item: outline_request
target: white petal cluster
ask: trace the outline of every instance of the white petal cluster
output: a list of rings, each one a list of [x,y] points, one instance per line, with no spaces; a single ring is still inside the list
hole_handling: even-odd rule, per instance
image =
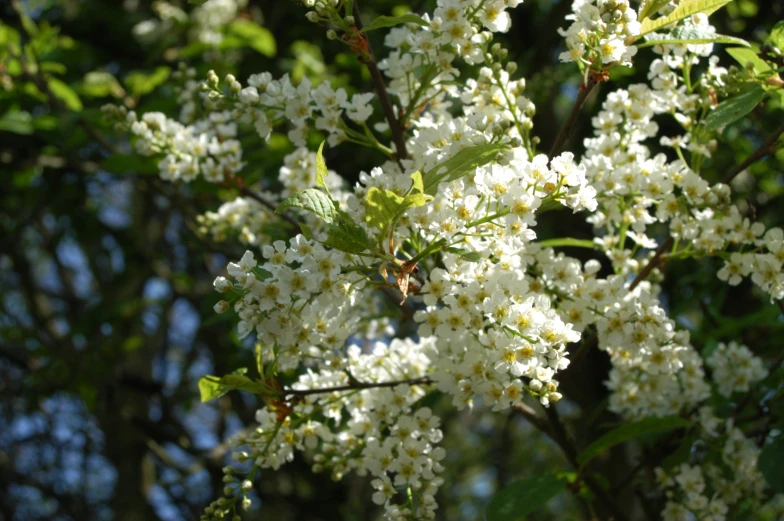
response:
[[[161,178],[168,181],[190,182],[201,176],[209,182],[220,182],[243,169],[242,148],[237,136],[237,126],[228,111],[211,112],[208,117],[189,125],[184,125],[167,117],[161,112],[150,112],[143,114],[140,119],[135,112],[125,110],[121,107],[106,106],[103,110],[116,118],[122,117],[120,126],[128,129],[134,138],[136,150],[140,155],[162,157],[158,164]]]
[[[285,122],[289,125],[288,137],[298,147],[304,147],[310,128],[314,127],[329,134],[328,142],[332,147],[354,135],[343,120],[344,116],[356,124],[363,124],[372,114],[371,95],[365,94],[354,95],[349,101],[344,88],[333,89],[328,82],[323,82],[315,88],[306,76],[297,86],[293,84],[288,74],[283,75],[280,80],[276,80],[268,73],[261,73],[250,76],[245,87],[238,81],[230,86],[230,91],[226,98],[220,98],[225,102],[234,104],[233,115],[241,121],[253,124],[262,139],[268,139],[275,125]]]
[[[232,201],[222,204],[216,212],[210,211],[197,217],[197,221],[200,225],[199,232],[204,235],[209,235],[214,242],[223,242],[230,237],[236,237],[243,245],[259,245],[270,240],[270,227],[275,225],[275,221],[261,203],[253,199],[245,197],[238,197]],[[272,205],[276,197],[271,194],[261,194],[261,198],[266,196]]]
[[[688,331],[676,331],[674,322],[668,318],[655,296],[651,294],[648,284],[642,284],[633,291],[628,291],[628,284],[623,276],[611,276],[605,279],[594,276],[599,265],[594,260],[583,266],[577,261],[561,254],[557,255],[549,247],[538,254],[532,272],[538,273],[543,292],[561,298],[558,309],[565,321],[580,332],[592,323],[597,330],[599,348],[609,353],[612,366],[607,384],[611,391],[609,409],[627,417],[666,416],[681,413],[692,408],[710,395],[710,388],[705,381],[701,357],[690,344]]]
[[[609,65],[631,65],[631,58],[638,52],[635,46],[626,44],[627,39],[639,35],[640,29],[636,11],[630,7],[628,0],[575,0],[572,4],[572,15],[567,16],[567,20],[574,20],[566,30],[559,30],[560,34],[565,37],[567,50],[559,55],[562,62],[578,62],[589,66],[595,70],[600,70]]]
[[[275,360],[281,371],[297,368],[304,358],[311,357],[321,358],[343,347],[347,339],[357,328],[362,312],[373,313],[368,307],[353,306],[364,285],[365,277],[359,273],[343,270],[357,262],[341,252],[327,249],[319,243],[307,240],[300,235],[290,241],[289,246],[281,240],[262,248],[264,260],[260,265],[252,252],[247,251],[239,262],[229,264],[228,271],[233,283],[220,276],[215,282],[216,291],[234,294],[233,308],[239,317],[238,333],[241,339],[255,331],[261,344],[264,360]]]
[[[706,362],[712,369],[712,378],[717,386],[719,393],[726,397],[730,397],[733,393],[749,391],[750,387],[767,376],[768,372],[764,367],[761,359],[755,356],[747,346],[732,341],[727,344],[719,343]]]
[[[568,151],[554,157],[538,154],[531,132],[536,107],[525,95],[525,79],[513,79],[516,69],[491,34],[509,30],[508,9],[519,0],[439,0],[432,16],[390,29],[384,43],[391,51],[377,64],[387,77],[396,115],[409,132],[406,157],[377,140],[371,129],[374,96],[301,80],[254,73],[244,84],[229,74],[222,85],[213,71],[199,84],[188,74],[179,94],[182,124],[155,112],[141,116],[114,108],[134,137],[138,152],[158,158],[163,179],[229,181],[243,168],[239,137],[247,130],[268,141],[274,129],[285,126],[295,151],[285,157],[278,178],[284,198],[316,184],[316,154],[306,147],[312,128],[323,131],[332,147],[344,141],[369,146],[386,155],[388,161],[362,174],[352,191],[343,191],[340,177],[332,171],[325,179],[331,198],[370,237],[376,236],[364,197],[371,191],[407,195],[417,172],[430,178],[445,172],[444,163],[471,147],[492,147],[494,158],[440,183],[426,204],[412,207],[378,241],[380,253],[346,254],[300,235],[287,242],[273,240],[265,207],[280,200],[262,193],[260,201],[241,197],[201,217],[200,225],[218,241],[233,233],[252,248],[213,284],[225,297],[214,311],[237,313],[239,338],[256,336],[263,364],[300,375],[284,396],[274,394],[257,416],[259,428],[239,441],[249,447],[238,458],[275,470],[302,450],[312,459],[314,472],[329,471],[336,480],[352,470],[371,479],[373,498],[391,520],[434,519],[442,459],[440,420],[418,402],[431,384],[450,396],[457,409],[482,404],[497,410],[513,407],[530,394],[546,406],[560,399],[558,376],[569,364],[566,347],[588,332],[611,360],[609,410],[629,418],[678,415],[692,411],[712,395],[700,355],[657,298],[660,289],[654,282],[631,282],[650,259],[637,251],[656,249],[657,241],[647,235],[653,223],[666,224],[675,246],[661,255],[716,255],[725,263],[717,276],[734,286],[748,276],[773,299],[784,297],[784,232],[755,223],[730,203],[730,188],[703,180],[699,167],[716,146],[696,130],[713,107],[726,73],[712,60],[695,68],[713,49],[705,45],[659,45],[646,83],[610,92],[593,121],[594,132],[579,159]],[[722,447],[718,460],[686,463],[670,475],[659,472],[668,499],[664,519],[722,520],[741,497],[761,498],[762,481],[756,469],[757,448],[737,428],[703,412],[703,435]],[[562,61],[577,61],[583,71],[594,74],[631,63],[640,26],[628,0],[575,0]],[[591,244],[608,257],[615,274],[601,278],[599,261],[580,262],[537,240],[536,227],[542,213],[560,206],[589,213],[598,238]],[[768,374],[746,346],[720,344],[708,362],[720,394],[744,391]],[[390,340],[396,331],[380,315],[382,298],[401,302],[416,324],[418,340]],[[659,135],[658,116],[675,118],[684,134],[660,139],[672,157],[652,152],[648,142]],[[306,0],[312,22],[334,22],[338,0]],[[476,67],[477,75],[458,84],[457,57]],[[247,484],[228,475],[226,496],[243,497]],[[696,15],[679,26],[710,33],[706,18]],[[362,55],[362,37],[347,31],[345,41]],[[316,239],[323,239],[318,218],[306,216]],[[219,0],[209,0],[210,9],[228,8]],[[386,123],[377,123],[374,131],[388,132]]]
[[[247,0],[207,0],[194,8],[189,12],[185,12],[175,4],[160,0],[151,4],[158,18],[145,20],[135,25],[133,29],[134,36],[143,43],[151,44],[180,26],[189,26],[188,36],[190,41],[216,46],[222,42],[225,26],[236,19],[239,12],[247,4]]]
[[[330,471],[333,479],[338,480],[351,471],[370,478],[374,489],[373,502],[385,506],[387,519],[412,520],[434,519],[437,506],[434,497],[443,480],[436,475],[444,469],[440,463],[446,455],[444,449],[437,446],[443,437],[439,420],[427,406],[414,410],[412,406],[425,394],[421,387],[400,384],[393,387],[368,389],[350,393],[340,392],[308,394],[281,420],[269,406],[257,413],[258,427],[255,432],[235,440],[236,445],[247,445],[247,451],[237,453],[237,460],[252,460],[258,467],[275,469],[292,460],[296,451],[304,451],[313,463],[314,472]],[[431,340],[417,342],[395,339],[388,344],[377,342],[369,352],[356,345],[346,347],[345,358],[320,361],[318,371],[308,371],[291,387],[298,391],[336,387],[350,383],[348,374],[364,383],[407,380],[423,376],[429,365],[428,353],[435,348]],[[312,415],[319,410],[326,418],[319,422]],[[226,491],[230,497],[237,492],[232,488]]]
[[[704,446],[715,449],[716,454],[707,455],[702,461],[694,464],[684,463],[669,472],[661,468],[656,469],[657,481],[668,499],[662,513],[662,519],[666,521],[680,521],[686,519],[695,519],[699,521],[721,521],[734,518],[738,511],[755,511],[760,505],[766,484],[757,466],[760,450],[752,439],[747,438],[740,429],[734,426],[732,420],[722,421],[714,416],[709,407],[703,407],[700,411],[701,430],[700,437],[705,441]]]

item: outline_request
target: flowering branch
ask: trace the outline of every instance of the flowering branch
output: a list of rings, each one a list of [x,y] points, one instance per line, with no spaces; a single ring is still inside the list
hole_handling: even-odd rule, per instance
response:
[[[403,128],[395,113],[384,82],[383,76],[378,68],[370,42],[366,36],[359,34],[359,38],[364,38],[367,45],[367,51],[365,56],[360,55],[359,58],[367,67],[369,71],[377,94],[386,118],[388,122],[394,143],[396,147],[396,155],[398,159],[404,159],[408,158],[405,142],[405,138]],[[355,0],[353,4],[353,16],[358,33],[362,30],[363,26],[359,9],[358,2]]]
[[[593,90],[598,84],[594,79],[593,75],[589,74],[585,82],[580,85],[579,92],[571,111],[567,119],[562,126],[550,151],[549,156],[551,158],[555,157],[560,151],[571,134],[582,107],[587,98]]]
[[[630,285],[629,290],[633,291],[641,282],[647,278],[654,268],[658,266],[665,252],[672,247],[674,241],[672,237],[668,237],[657,249],[654,256],[637,276]]]
[[[325,394],[334,392],[367,389],[395,387],[399,385],[428,385],[434,383],[428,376],[415,379],[380,382],[355,382],[341,386],[325,388],[298,390],[292,389],[284,390],[283,393],[286,396],[305,396],[317,394]]]
[[[725,184],[729,184],[734,178],[751,165],[758,160],[774,153],[777,148],[775,145],[778,139],[784,132],[784,125],[782,125],[753,153],[745,160],[732,169],[725,177],[722,181]]]

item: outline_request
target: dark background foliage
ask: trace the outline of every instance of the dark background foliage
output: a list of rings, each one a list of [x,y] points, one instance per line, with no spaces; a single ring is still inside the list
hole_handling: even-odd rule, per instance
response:
[[[147,93],[134,92],[129,74],[176,67],[188,43],[176,32],[145,46],[132,37],[132,26],[154,15],[148,2],[93,0],[20,2],[40,32],[31,40],[39,61],[55,63],[39,74],[26,74],[9,54],[8,31],[0,40],[0,313],[0,521],[104,519],[135,521],[197,519],[203,507],[221,491],[221,469],[228,460],[227,436],[253,425],[257,401],[251,396],[234,392],[211,404],[199,404],[197,381],[202,374],[222,374],[251,363],[252,351],[236,339],[230,319],[214,317],[212,281],[244,249],[235,241],[218,244],[196,233],[195,216],[236,195],[231,189],[203,185],[173,186],[158,180],[154,164],[137,156],[101,118],[99,107],[108,102],[123,104],[140,112],[157,109],[173,116],[179,111],[170,81]],[[556,450],[521,418],[478,411],[459,413],[436,401],[446,419],[447,483],[441,491],[439,519],[480,519],[493,492],[513,479],[564,464]],[[717,260],[674,262],[667,266],[664,300],[680,325],[691,330],[696,347],[708,350],[718,340],[743,339],[757,354],[777,356],[783,327],[777,309],[746,284],[731,289],[716,282]],[[252,0],[242,14],[269,29],[277,46],[274,54],[241,48],[229,51],[235,61],[206,63],[197,56],[188,60],[202,78],[209,68],[243,79],[255,72],[289,73],[369,91],[368,73],[344,45],[326,39],[324,32],[304,19],[305,6],[292,1]],[[528,81],[527,95],[538,105],[534,131],[545,147],[552,142],[570,107],[580,80],[575,68],[557,63],[562,41],[556,32],[569,10],[569,1],[528,0],[513,12],[513,30],[500,37]],[[351,475],[337,485],[325,475],[311,475],[308,463],[299,458],[276,474],[264,473],[256,489],[257,500],[247,518],[309,521],[374,519],[367,483]],[[576,345],[579,355],[562,379],[567,399],[560,407],[583,446],[613,417],[601,412],[606,393],[601,383],[609,365],[603,353]],[[781,223],[782,154],[752,167],[753,176],[741,176],[734,187],[748,213],[768,224]],[[714,183],[726,169],[747,157],[782,117],[763,107],[731,129],[707,169]],[[713,17],[720,32],[754,40],[784,16],[782,2],[738,0]],[[248,179],[259,179],[273,191],[282,157],[291,149],[282,138],[266,146],[250,140],[245,143]],[[329,151],[328,162],[350,181],[382,159],[372,152],[345,147]],[[591,229],[567,212],[554,212],[537,228],[541,236],[591,237]],[[40,77],[58,77],[76,92],[84,108],[77,110],[64,98],[51,97]],[[560,498],[531,519],[565,519],[580,512],[571,498]],[[590,129],[590,117],[609,87],[588,101],[571,142],[575,152]],[[104,92],[91,92],[82,80],[90,71],[110,72],[120,83]],[[361,9],[366,19],[401,8],[399,0],[362,1]],[[1,2],[2,24],[26,34],[12,3]],[[434,2],[414,1],[404,6],[418,12],[432,11]],[[623,469],[606,468],[608,479],[617,484]],[[372,36],[377,54],[384,54],[380,35]],[[619,85],[643,78],[619,75]],[[644,75],[647,57],[641,55],[637,70]]]

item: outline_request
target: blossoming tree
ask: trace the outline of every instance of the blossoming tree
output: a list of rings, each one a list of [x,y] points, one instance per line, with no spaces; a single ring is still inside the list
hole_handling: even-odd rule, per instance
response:
[[[365,499],[383,507],[383,518],[397,521],[439,518],[439,491],[451,469],[445,443],[461,415],[444,422],[437,411],[482,411],[519,416],[552,441],[548,450],[563,454],[561,468],[529,474],[495,493],[485,512],[489,521],[521,519],[558,494],[573,494],[589,519],[652,519],[681,520],[774,519],[782,515],[782,417],[769,410],[781,394],[781,336],[770,349],[744,344],[739,329],[698,337],[663,295],[666,266],[691,259],[716,267],[712,287],[743,286],[777,314],[784,311],[784,234],[779,221],[762,222],[730,185],[782,146],[783,125],[765,134],[737,165],[714,160],[738,126],[763,109],[782,121],[784,24],[775,24],[755,43],[718,33],[708,18],[731,0],[575,0],[560,27],[547,27],[562,38],[557,60],[580,75],[558,132],[547,141],[537,134],[537,100],[500,36],[515,34],[510,14],[523,0],[437,0],[432,9],[370,18],[362,0],[306,0],[301,20],[347,48],[364,67],[370,88],[265,72],[200,75],[184,64],[175,75],[179,113],[133,110],[120,103],[102,109],[118,136],[127,136],[139,156],[154,158],[160,180],[181,187],[198,183],[237,195],[194,219],[200,235],[218,243],[236,241],[246,248],[213,283],[221,297],[213,311],[232,317],[238,338],[255,353],[255,366],[198,381],[203,402],[237,391],[254,394],[263,402],[256,415],[257,426],[232,438],[234,463],[225,465],[224,490],[206,508],[202,519],[238,519],[251,505],[256,480],[275,480],[275,472],[301,453],[313,471],[339,480],[352,473],[366,478],[373,490]],[[240,2],[209,0],[190,10],[166,11],[136,28],[137,36],[152,41],[179,23],[187,26],[197,51],[216,71],[231,63],[224,42],[260,30],[240,16]],[[584,409],[579,386],[569,384],[588,352],[598,352],[610,369],[581,380],[605,386],[607,399]],[[291,143],[274,184],[254,174],[254,156],[281,139]],[[612,421],[575,440],[572,420],[611,413]],[[340,159],[367,148],[377,163],[366,171],[348,172]],[[566,214],[582,227],[554,230],[547,222]],[[583,120],[592,129],[582,142],[571,137]],[[631,499],[631,481],[656,501]],[[608,462],[625,475],[609,477]]]

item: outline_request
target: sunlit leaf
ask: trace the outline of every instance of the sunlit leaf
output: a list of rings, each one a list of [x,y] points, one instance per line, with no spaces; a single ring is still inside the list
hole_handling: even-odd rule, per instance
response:
[[[229,35],[237,36],[244,44],[252,48],[261,54],[268,57],[274,57],[277,51],[275,39],[272,32],[250,20],[244,19],[236,19],[228,27],[228,31]]]
[[[361,32],[365,32],[377,29],[392,27],[406,23],[413,23],[422,26],[426,26],[429,24],[421,17],[412,13],[407,13],[400,16],[380,16],[376,18],[368,25],[363,28]]]
[[[702,13],[709,15],[730,2],[732,0],[683,0],[673,12],[666,16],[654,19],[648,18],[642,21],[640,34],[638,35],[638,39],[646,34],[650,33],[688,17],[698,13]]]
[[[711,43],[741,45],[741,46],[750,47],[749,43],[743,39],[709,32],[703,29],[692,27],[678,27],[667,34],[652,33],[646,41],[636,45],[639,47],[646,47],[658,45],[685,45],[706,44]]]
[[[334,203],[326,193],[319,189],[313,188],[308,188],[289,197],[280,203],[274,212],[279,214],[287,208],[299,208],[314,213],[330,224],[335,222],[338,216],[338,211]]]
[[[83,109],[83,105],[79,97],[72,88],[62,81],[56,78],[50,78],[47,83],[50,91],[66,105],[66,107],[75,112],[79,112]]]
[[[509,148],[507,143],[483,143],[462,150],[447,160],[437,165],[429,171],[423,174],[423,190],[425,194],[436,195],[439,183],[444,182],[450,182],[460,178],[491,162],[497,157],[499,152]]]
[[[751,89],[728,99],[719,104],[705,119],[705,125],[707,129],[714,131],[722,128],[736,121],[745,116],[757,107],[767,94],[761,85],[754,85]]]
[[[128,74],[125,78],[124,83],[129,92],[136,96],[141,96],[150,93],[165,82],[169,77],[171,71],[169,67],[163,66],[159,66],[153,72],[134,71]]]

